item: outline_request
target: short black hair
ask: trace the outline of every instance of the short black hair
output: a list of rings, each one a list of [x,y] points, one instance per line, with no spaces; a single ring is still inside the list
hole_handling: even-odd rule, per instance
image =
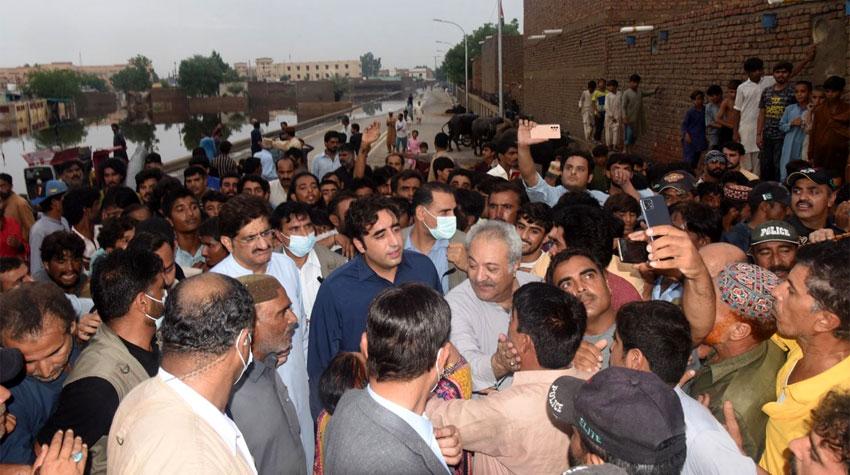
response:
[[[703,182],[698,184],[696,188],[696,195],[701,198],[710,195],[716,195],[723,196],[723,190],[722,186],[718,183],[710,182]]]
[[[319,384],[319,397],[323,407],[332,416],[336,407],[343,394],[350,389],[363,389],[368,383],[365,366],[354,352],[339,352],[331,361],[320,377]]]
[[[114,248],[117,241],[128,231],[135,228],[137,223],[134,219],[127,216],[121,216],[107,219],[102,223],[100,232],[97,238],[99,246],[105,249]]]
[[[202,237],[205,236],[212,237],[214,240],[219,241],[221,236],[219,229],[219,220],[218,216],[214,216],[207,219],[202,222],[198,229],[198,235]]]
[[[255,175],[260,173],[262,168],[262,164],[259,158],[255,157],[248,157],[240,162],[241,168],[242,173],[246,175]]]
[[[26,263],[23,260],[17,257],[0,257],[0,274],[8,272],[12,270],[16,270]]]
[[[280,229],[282,225],[290,221],[292,216],[306,216],[310,218],[311,207],[303,203],[292,201],[289,201],[282,203],[275,208],[271,216],[270,221],[271,226],[275,229]]]
[[[426,182],[421,173],[416,170],[409,169],[403,170],[394,176],[393,177],[391,183],[391,188],[393,192],[398,192],[398,185],[400,181],[405,181],[409,179],[414,178],[419,179],[420,185]]]
[[[619,164],[624,164],[632,167],[634,163],[631,155],[629,155],[622,153],[616,152],[609,155],[606,161],[606,170],[610,170],[614,165]]]
[[[339,139],[339,133],[331,130],[332,131],[327,131],[324,135],[324,142],[326,143],[332,139],[337,138],[335,139]]]
[[[563,229],[563,238],[568,248],[584,248],[590,251],[601,265],[602,269],[607,268],[613,256],[613,243],[614,233],[611,226],[612,216],[600,208],[597,203],[596,207],[581,205],[570,206],[556,209],[553,217],[554,225]]]
[[[56,258],[61,258],[65,251],[69,251],[74,258],[82,258],[85,251],[85,244],[81,238],[75,233],[66,231],[55,231],[45,237],[40,246],[40,250],[42,261],[46,263]]]
[[[609,79],[607,82],[607,86],[618,87],[619,84],[617,80],[613,79]]]
[[[226,140],[223,140],[219,145],[219,151],[223,154],[229,154],[232,148],[232,143]]]
[[[369,306],[366,328],[368,351],[367,368],[369,376],[379,382],[392,381],[407,381],[419,376],[433,368],[439,351],[449,340],[451,312],[448,304],[442,296],[433,289],[417,283],[406,283],[396,287],[390,287],[379,293]]]
[[[722,148],[728,149],[738,153],[740,155],[745,155],[746,151],[743,145],[738,142],[731,141],[722,145]]]
[[[681,214],[685,222],[686,230],[695,233],[698,237],[707,238],[712,242],[719,242],[723,230],[720,215],[711,207],[704,203],[696,201],[688,201],[678,203],[670,208],[671,215],[677,212]]]
[[[137,231],[133,238],[128,245],[127,250],[136,251],[146,251],[154,253],[165,245],[167,245],[173,249],[174,249],[174,241],[169,239],[168,237],[158,232],[142,231]]]
[[[59,320],[64,326],[66,332],[70,332],[71,326],[76,320],[76,314],[70,302],[66,297],[62,289],[51,282],[25,282],[19,287],[0,294],[0,306],[3,310],[3,318],[0,318],[0,336],[19,341],[25,338],[39,337],[43,329],[45,320],[48,315]]]
[[[717,84],[711,84],[706,90],[706,95],[709,96],[716,96],[721,95],[723,94],[723,90],[721,86]]]
[[[752,57],[745,60],[743,67],[744,71],[748,73],[753,72],[757,70],[764,70],[764,63],[760,58],[756,57]]]
[[[592,172],[594,167],[593,155],[582,149],[576,148],[568,148],[561,165],[562,172],[569,158],[576,157],[582,158],[586,161],[589,172],[593,173]]]
[[[328,204],[327,208],[329,213],[336,214],[338,208],[341,203],[346,200],[356,200],[357,197],[353,190],[346,189],[342,189],[334,195],[334,196]]]
[[[107,209],[113,207],[123,209],[133,204],[141,204],[137,193],[131,189],[125,186],[117,186],[108,189],[104,195],[103,200],[101,205],[101,209]]]
[[[788,71],[786,72],[791,73],[793,69],[793,65],[791,62],[785,61],[781,61],[777,63],[776,63],[773,68],[773,72],[779,71],[781,70]]]
[[[353,144],[349,143],[344,143],[339,147],[339,151],[346,151],[350,153],[355,156],[357,155],[358,151],[358,150]]]
[[[150,179],[154,179],[158,182],[162,178],[163,174],[161,170],[157,168],[151,168],[147,169],[140,170],[135,176],[136,190],[138,192],[141,184]]]
[[[515,181],[499,180],[494,182],[488,194],[488,196],[496,193],[511,192],[517,195],[521,206],[529,202],[528,196],[524,188]]]
[[[184,279],[170,292],[166,304],[161,332],[163,345],[163,353],[220,355],[233,349],[236,340],[244,329],[252,330],[255,318],[255,308],[253,300],[246,287],[237,280],[225,275],[211,272]]]
[[[817,307],[832,313],[838,317],[840,323],[833,333],[835,337],[845,340],[850,340],[850,268],[847,264],[850,260],[850,241],[846,240],[828,241],[800,247],[796,257],[796,265],[808,266],[809,274],[806,280],[806,286]]]
[[[77,225],[83,218],[85,213],[85,209],[93,207],[100,199],[100,193],[96,190],[89,188],[70,189],[65,195],[63,202],[63,215],[71,226]]]
[[[839,92],[843,91],[846,85],[846,81],[843,77],[839,76],[831,76],[824,81],[823,88],[826,90]]]
[[[606,156],[607,157],[609,153],[609,150],[607,146],[603,145],[598,145],[594,147],[593,148],[591,152],[592,157]]]
[[[553,208],[553,212],[569,207],[580,205],[598,208],[601,208],[597,199],[586,190],[578,191],[565,193],[559,198],[556,204]]]
[[[214,202],[225,203],[228,199],[228,197],[219,191],[209,189],[201,196],[201,201],[204,205],[208,202]]]
[[[623,354],[632,349],[639,349],[650,365],[651,371],[672,387],[676,385],[686,370],[692,347],[690,326],[683,312],[677,305],[664,301],[653,300],[627,303],[618,311],[616,321],[616,335],[622,343]]]
[[[540,282],[532,282],[522,286],[514,293],[512,301],[513,312],[517,320],[517,332],[529,335],[534,345],[537,360],[544,369],[557,369],[566,368],[572,361],[581,343],[586,327],[587,317],[585,307],[576,297],[553,286]]]
[[[92,297],[99,315],[104,322],[126,315],[129,311],[133,301],[139,293],[146,292],[160,276],[163,270],[163,265],[161,259],[151,251],[123,250],[118,249],[98,259],[93,267],[91,282],[91,289]]]
[[[444,132],[440,132],[435,135],[434,142],[435,147],[442,148],[448,148],[450,139],[448,135]]]
[[[641,81],[641,76],[636,73],[635,73],[631,75],[630,74],[629,81],[640,83]]]
[[[476,191],[463,189],[454,189],[455,199],[461,214],[464,216],[481,216],[483,213],[485,204],[483,196]]]
[[[245,183],[249,182],[253,182],[259,184],[262,189],[264,193],[270,193],[270,184],[266,179],[259,175],[253,174],[248,174],[241,178],[237,187],[237,191],[241,194],[243,190]]]
[[[109,158],[103,162],[100,168],[100,173],[102,177],[104,170],[108,168],[112,169],[115,173],[119,174],[122,178],[126,178],[127,167],[123,160],[116,158]]]
[[[378,213],[383,210],[388,211],[398,218],[398,210],[393,201],[385,197],[375,195],[359,199],[351,203],[345,218],[345,225],[344,234],[353,240],[355,239],[363,241],[364,236],[368,235],[370,228],[378,221]]]
[[[413,197],[412,204],[414,209],[421,205],[426,207],[432,203],[434,199],[433,192],[439,192],[448,194],[454,196],[454,190],[447,184],[439,182],[430,182],[424,184],[416,190]]]
[[[462,168],[458,167],[453,169],[448,178],[449,184],[455,176],[462,176],[467,177],[472,184],[475,180],[473,172],[469,170]]]
[[[813,85],[811,81],[803,80],[799,80],[795,82],[795,87],[798,86],[805,86],[810,93],[813,89]]]
[[[619,194],[612,195],[607,199],[603,209],[612,214],[618,212],[630,212],[640,216],[641,212],[639,203],[635,198],[625,193],[617,193]]]
[[[511,129],[505,132],[503,136],[495,143],[496,149],[497,154],[504,154],[508,152],[512,148],[517,148],[517,142],[516,133],[514,129]],[[511,130],[514,132],[510,133]]]
[[[526,220],[530,224],[534,224],[542,227],[547,234],[553,228],[553,214],[551,208],[543,202],[530,202],[523,205],[519,211],[517,217]]]
[[[302,171],[297,173],[293,176],[291,180],[290,191],[290,196],[293,195],[295,189],[299,180],[306,177],[312,178],[316,182],[317,188],[320,184],[319,178],[308,171]]]
[[[451,159],[447,157],[438,157],[433,160],[432,166],[435,173],[438,173],[448,168],[455,168],[455,162]]]
[[[238,194],[223,204],[219,213],[219,227],[221,235],[233,238],[237,235],[242,228],[256,219],[261,218],[269,219],[271,215],[271,211],[269,203],[258,197],[245,194]]]
[[[198,175],[207,176],[207,172],[206,169],[198,165],[192,165],[183,170],[184,181],[187,177]]]
[[[8,183],[10,184],[8,185],[13,185],[13,180],[11,175],[7,173],[0,173],[0,181],[4,181]]]
[[[691,100],[695,100],[698,97],[705,97],[705,93],[701,90],[696,89],[692,91],[689,96]]]
[[[162,212],[165,217],[170,217],[171,212],[177,200],[185,198],[190,198],[197,204],[197,199],[191,191],[184,187],[182,187],[168,193],[164,198],[162,204]]]

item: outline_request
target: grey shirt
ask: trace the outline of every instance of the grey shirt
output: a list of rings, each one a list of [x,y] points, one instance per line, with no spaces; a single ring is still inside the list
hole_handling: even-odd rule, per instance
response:
[[[59,220],[54,219],[46,215],[42,215],[34,224],[30,230],[29,240],[30,252],[30,271],[34,272],[42,267],[42,260],[40,250],[41,245],[45,237],[57,231],[70,231],[70,227],[66,219],[63,217]]]
[[[447,293],[446,299],[450,306],[452,315],[450,339],[452,343],[470,364],[473,378],[473,391],[479,391],[493,386],[497,383],[490,360],[497,349],[499,334],[507,335],[511,314],[497,303],[481,301],[476,295],[468,279]],[[541,278],[526,272],[516,272],[516,278],[520,286],[530,282],[540,282]],[[507,378],[500,387],[503,388],[509,386],[510,378]]]
[[[584,335],[583,340],[591,344],[595,344],[603,339],[607,341],[607,345],[602,351],[603,360],[601,369],[609,368],[611,348],[613,344],[614,335],[616,328],[616,324],[612,324],[605,332],[597,335]]]
[[[301,440],[299,423],[294,404],[291,400],[286,386],[277,372],[275,355],[270,354],[262,361],[255,360],[244,376],[235,387],[229,406],[233,419],[244,436],[248,447],[253,457],[259,475],[270,474],[308,474],[304,448]]]

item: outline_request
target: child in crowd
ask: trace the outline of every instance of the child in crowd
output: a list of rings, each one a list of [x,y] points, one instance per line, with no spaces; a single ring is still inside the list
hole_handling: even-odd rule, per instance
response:
[[[779,127],[785,134],[783,145],[780,158],[780,164],[779,168],[781,181],[784,181],[786,177],[786,165],[791,161],[801,159],[804,148],[807,143],[807,132],[803,126],[803,115],[808,112],[808,108],[812,86],[811,82],[807,81],[798,81],[795,85],[794,91],[796,103],[787,106],[780,121]]]
[[[622,132],[621,128],[622,120],[622,95],[618,91],[618,81],[610,79],[607,83],[608,92],[605,97],[605,143],[612,151],[620,151],[622,147]]]
[[[703,91],[697,90],[690,95],[690,98],[693,102],[693,107],[687,111],[681,127],[683,147],[683,160],[691,166],[691,169],[696,170],[702,153],[707,148],[704,103],[705,95]]]
[[[733,79],[727,83],[725,96],[722,101],[718,112],[715,118],[715,120],[720,127],[718,131],[718,140],[721,145],[732,141],[734,134],[733,132],[739,113],[734,107],[738,87],[741,83],[741,80]]]
[[[706,92],[708,99],[705,109],[705,114],[706,134],[709,150],[725,142],[721,142],[719,137],[722,126],[717,120],[723,98],[723,89],[718,85],[714,84],[709,86]]]

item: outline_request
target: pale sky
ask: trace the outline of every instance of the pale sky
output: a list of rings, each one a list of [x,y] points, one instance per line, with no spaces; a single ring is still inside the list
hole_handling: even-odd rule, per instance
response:
[[[167,76],[180,60],[195,54],[208,54],[215,48],[229,64],[267,56],[278,62],[296,61],[355,59],[369,50],[382,59],[382,67],[411,67],[422,64],[433,67],[436,51],[449,48],[434,41],[459,42],[463,34],[454,26],[432,22],[433,17],[458,22],[468,33],[485,22],[497,22],[496,0],[188,0],[23,0],[3,5],[0,21],[0,67],[68,60],[78,65],[81,53],[84,65],[123,63],[138,52],[151,58],[158,75]],[[506,22],[517,17],[522,25],[522,0],[503,0]]]

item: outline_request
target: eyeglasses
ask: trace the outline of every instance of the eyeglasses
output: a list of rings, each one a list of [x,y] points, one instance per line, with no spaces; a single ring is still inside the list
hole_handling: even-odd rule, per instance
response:
[[[274,229],[268,229],[263,232],[245,237],[240,238],[236,238],[236,240],[243,244],[250,244],[255,242],[259,238],[269,241],[274,234]]]

